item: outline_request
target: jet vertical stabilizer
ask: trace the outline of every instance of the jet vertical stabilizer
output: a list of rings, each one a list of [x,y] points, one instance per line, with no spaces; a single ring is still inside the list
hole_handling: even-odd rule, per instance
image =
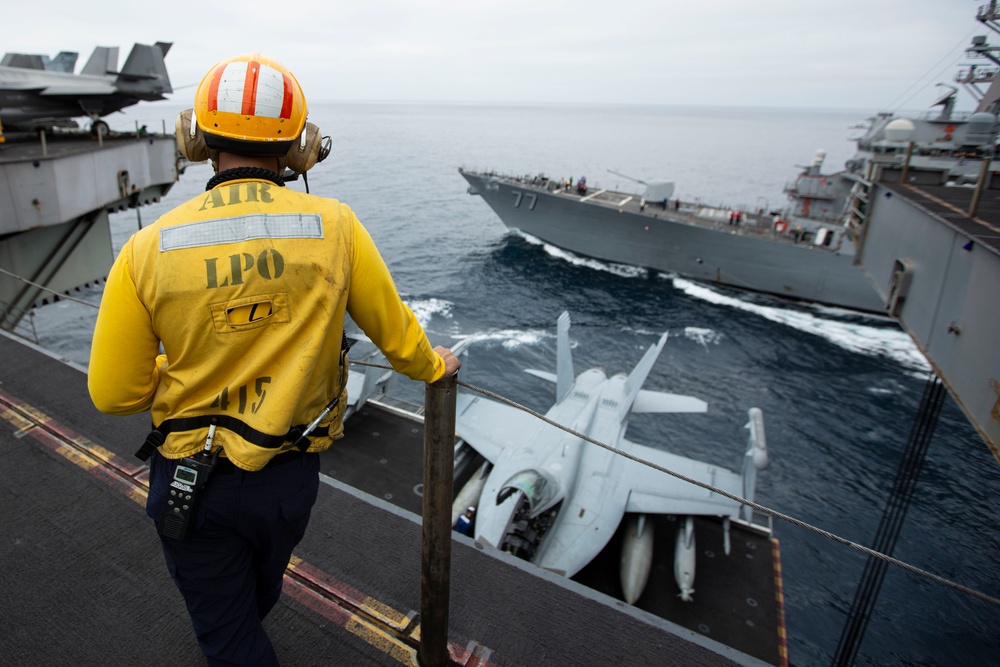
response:
[[[153,46],[138,44],[134,45],[122,70],[118,71],[118,47],[96,47],[80,74],[43,67],[41,55],[22,58],[17,54],[8,54],[3,63],[17,63],[24,59],[28,67],[0,65],[0,119],[9,128],[30,129],[61,127],[78,128],[78,123],[72,119],[87,116],[91,122],[91,132],[96,136],[108,133],[108,125],[100,118],[140,102],[163,100],[172,90],[163,57],[170,47],[169,43],[159,42]],[[65,52],[57,56],[57,64],[69,65],[71,53]]]
[[[619,405],[619,421],[623,421],[629,414],[650,372],[666,342],[668,335],[664,332],[656,345],[650,347],[631,372],[625,382],[625,396]]]
[[[78,56],[77,52],[62,51],[53,58],[44,55],[11,53],[7,53],[0,62],[0,66],[41,71],[52,71],[72,74]]]
[[[130,93],[142,99],[147,100],[163,99],[164,94],[173,92],[164,61],[164,57],[172,44],[159,42],[153,46],[138,44],[134,45],[117,79],[118,88],[123,92]]]
[[[20,68],[21,69],[44,70],[45,68],[43,57],[41,55],[12,53],[7,53],[0,62],[0,66]]]
[[[44,69],[50,71],[56,71],[68,73],[73,73],[78,56],[77,52],[60,51],[53,59],[43,56]]]
[[[693,515],[723,519],[738,518],[744,481],[738,473],[625,438],[632,412],[705,412],[707,405],[697,398],[641,389],[668,338],[665,333],[648,349],[630,374],[619,373],[609,377],[602,368],[591,368],[572,378],[568,314],[562,313],[557,323],[557,373],[529,370],[531,374],[556,384],[559,397],[541,420],[506,403],[458,392],[456,410],[456,435],[492,465],[479,472],[485,475],[475,522],[476,541],[508,552],[564,577],[574,577],[604,549],[619,528],[624,530],[620,569],[624,597],[631,602],[640,599],[652,564],[653,526],[648,515],[678,516],[678,535],[675,550],[675,575],[684,601],[694,593],[695,543]],[[565,425],[579,436],[558,430],[548,422]],[[698,483],[719,489],[708,492]]]
[[[95,48],[92,54],[81,72],[81,75],[104,76],[117,74],[118,55],[119,51],[118,47],[99,47]]]
[[[574,379],[574,372],[569,338],[570,318],[568,312],[564,311],[557,320],[557,377],[556,402],[563,400],[572,386]]]

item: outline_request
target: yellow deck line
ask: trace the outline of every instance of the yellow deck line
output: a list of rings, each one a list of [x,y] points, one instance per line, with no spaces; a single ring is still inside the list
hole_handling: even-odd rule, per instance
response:
[[[123,481],[130,482],[132,489],[124,494],[129,499],[144,505],[149,486],[135,477],[122,476],[111,463],[118,457],[114,453],[82,436],[69,440],[58,434],[58,422],[33,406],[17,401],[12,404],[0,398],[0,418],[10,423],[21,436],[30,434],[35,429],[41,429],[45,434],[44,438],[59,443],[51,449],[87,473],[97,468],[111,468],[111,473]],[[356,613],[316,590],[299,577],[295,579],[296,586],[307,588],[329,605],[338,607],[348,614],[348,619],[341,627],[402,664],[416,665],[416,651],[412,646],[419,643],[419,625],[406,634],[406,629],[410,626],[410,617],[371,597],[366,597],[360,605],[361,613]],[[293,555],[286,572],[286,578],[305,561]],[[56,425],[56,430],[43,429],[46,424]],[[408,642],[397,637],[398,633],[405,634]]]

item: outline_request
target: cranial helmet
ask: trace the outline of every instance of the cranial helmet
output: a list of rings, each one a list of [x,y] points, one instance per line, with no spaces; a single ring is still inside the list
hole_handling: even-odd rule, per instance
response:
[[[328,155],[329,147],[316,126],[307,122],[307,106],[303,91],[292,73],[281,64],[258,53],[239,55],[222,61],[213,66],[203,78],[195,95],[194,108],[181,112],[176,123],[176,135],[181,152],[191,161],[217,160],[218,151],[245,155],[278,157],[281,172],[285,167],[302,174]]]

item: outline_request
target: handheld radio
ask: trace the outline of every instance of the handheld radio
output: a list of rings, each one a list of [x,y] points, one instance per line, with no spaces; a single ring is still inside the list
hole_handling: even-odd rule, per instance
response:
[[[216,463],[217,453],[212,455],[211,450],[216,424],[211,424],[209,428],[204,450],[193,456],[182,459],[175,468],[173,479],[170,485],[166,512],[160,525],[160,535],[181,541],[186,537],[198,498],[200,491],[204,486]]]

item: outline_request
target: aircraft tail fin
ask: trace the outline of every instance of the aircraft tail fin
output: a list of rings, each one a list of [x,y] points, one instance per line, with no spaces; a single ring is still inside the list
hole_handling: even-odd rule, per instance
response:
[[[70,73],[74,71],[75,66],[78,56],[78,52],[68,51],[61,51],[53,58],[43,57],[44,65],[46,70]]]
[[[154,100],[163,99],[163,95],[173,92],[166,67],[164,62],[164,58],[172,43],[157,42],[154,46],[135,43],[118,77],[117,85],[122,90],[144,100]]]
[[[473,341],[473,337],[467,337],[460,339],[456,344],[449,346],[454,356],[458,357],[464,354],[467,356],[468,350]]]
[[[0,62],[0,66],[11,67],[22,69],[41,70],[45,69],[44,61],[42,55],[15,53],[6,53]]]
[[[118,47],[96,47],[81,72],[82,75],[103,76],[111,74],[117,74],[118,55],[119,51]]]
[[[529,374],[552,383],[556,385],[558,380],[556,375],[550,372],[533,369],[525,369],[525,372]]]
[[[556,396],[557,402],[562,400],[568,393],[574,382],[573,364],[569,338],[570,318],[568,312],[564,311],[557,320],[557,359]]]
[[[637,364],[627,378],[625,384],[626,395],[621,407],[622,411],[620,416],[623,420],[633,406],[667,339],[667,333],[664,333],[656,344],[651,346]]]

